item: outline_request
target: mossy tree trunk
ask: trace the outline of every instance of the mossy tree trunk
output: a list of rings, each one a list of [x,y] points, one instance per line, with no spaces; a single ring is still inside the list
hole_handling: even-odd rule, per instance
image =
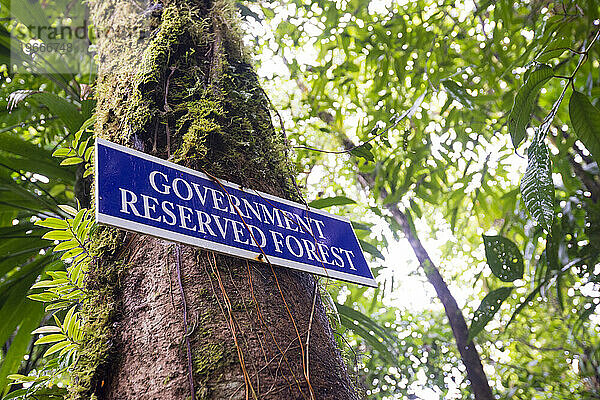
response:
[[[167,241],[101,227],[94,238],[95,265],[89,271],[86,284],[92,297],[82,307],[86,325],[84,348],[76,368],[73,398],[128,399],[353,399],[357,397],[334,340],[325,309],[315,291],[315,280],[311,275],[221,255]],[[286,155],[285,139],[272,125],[268,101],[245,55],[233,5],[224,0],[166,0],[162,3],[127,0],[92,0],[90,11],[97,29],[100,71],[95,94],[98,100],[96,135],[240,184],[299,201]],[[310,324],[310,343],[306,346]]]

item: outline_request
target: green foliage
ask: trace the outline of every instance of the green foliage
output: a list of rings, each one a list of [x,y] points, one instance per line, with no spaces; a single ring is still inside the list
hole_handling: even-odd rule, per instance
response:
[[[329,207],[333,206],[337,206],[351,204],[356,204],[355,201],[344,196],[334,196],[332,197],[320,198],[309,203],[309,206],[320,209]]]
[[[287,70],[275,71],[271,93],[280,93],[282,87],[300,82],[299,88],[279,102],[293,120],[286,129],[292,144],[332,151],[347,147],[349,139],[357,145],[373,137],[373,128],[414,105],[419,93],[428,92],[428,97],[407,122],[370,142],[369,154],[358,161],[297,148],[296,161],[301,170],[325,171],[318,178],[305,178],[314,193],[347,194],[358,203],[346,206],[391,231],[389,236],[373,232],[369,241],[381,249],[403,239],[402,228],[389,212],[396,206],[409,217],[412,232],[418,231],[427,251],[434,251],[426,238],[436,237],[443,277],[470,293],[469,306],[498,286],[495,277],[488,277],[480,252],[481,233],[503,237],[519,245],[504,245],[518,260],[509,277],[495,268],[498,276],[517,281],[504,301],[509,314],[498,313],[499,324],[486,325],[478,334],[485,363],[493,364],[497,373],[490,375],[500,398],[572,398],[575,392],[583,398],[593,391],[555,351],[537,351],[515,342],[537,343],[546,348],[567,347],[570,361],[587,352],[578,343],[597,346],[597,329],[594,317],[598,295],[579,288],[598,285],[597,206],[599,174],[591,144],[568,127],[575,124],[561,101],[573,89],[586,94],[592,105],[600,93],[599,56],[594,20],[600,17],[597,2],[477,2],[474,11],[461,3],[444,4],[418,1],[379,7],[359,1],[337,4],[292,2],[279,19],[282,9],[272,4],[250,8],[261,17],[276,24],[275,42],[285,56]],[[291,48],[314,48],[317,56],[305,64],[291,56]],[[373,377],[368,395],[382,399],[392,391],[382,389],[383,376]],[[514,165],[521,155],[513,150],[524,142],[529,149],[529,167],[521,170]],[[401,272],[392,274],[382,267],[383,287],[393,287]],[[409,269],[403,255],[385,263],[400,271]],[[582,322],[575,338],[571,332],[576,320]],[[357,183],[353,193],[347,185],[348,180]],[[274,43],[264,39],[267,54]],[[516,177],[525,173],[520,187]],[[374,182],[362,191],[364,181]],[[577,137],[586,148],[576,144]],[[566,338],[563,344],[556,337]]]
[[[350,329],[366,340],[366,343],[380,354],[385,359],[392,364],[398,356],[398,345],[397,340],[389,329],[382,327],[375,321],[364,314],[352,308],[342,304],[336,303],[335,305],[340,317],[341,324],[348,329]]]
[[[465,107],[470,110],[474,109],[475,98],[471,95],[460,85],[456,82],[450,79],[442,81],[444,88],[447,92],[451,98],[457,101]]]
[[[79,130],[74,135],[74,137],[69,147],[62,147],[55,150],[52,155],[59,158],[64,158],[60,165],[65,166],[75,165],[84,163],[85,170],[83,174],[83,179],[93,174],[93,170],[92,157],[94,149],[92,138],[88,135],[92,132],[95,121],[95,116],[92,116],[82,124]],[[85,133],[88,138],[82,141],[82,137]]]
[[[5,400],[34,398],[40,400],[55,400],[58,398],[65,398],[67,394],[67,390],[64,388],[56,387],[48,388],[35,385],[33,387],[26,389],[18,389],[11,392],[2,399]],[[12,377],[17,378],[17,382],[30,384],[34,379],[31,377],[26,377],[16,374]]]
[[[366,142],[354,148],[350,151],[351,154],[357,157],[361,157],[367,161],[374,161],[374,156],[371,150],[373,147],[370,143]]]
[[[376,246],[362,239],[359,239],[360,247],[361,245],[362,250],[370,254],[374,257],[381,260],[382,260],[386,259]]]
[[[528,163],[526,171],[521,181],[520,188],[523,200],[528,210],[540,226],[550,232],[554,215],[554,186],[552,178],[552,167],[547,146],[542,140],[536,139],[530,146],[528,150]],[[539,137],[538,132],[535,137]]]
[[[12,379],[10,374],[14,371],[18,370],[24,354],[26,353],[31,341],[31,331],[38,326],[44,314],[43,308],[33,302],[27,302],[26,306],[18,309],[19,315],[21,319],[17,333],[13,338],[9,349],[4,356],[0,370],[0,388],[7,388],[7,382]]]
[[[420,278],[409,254],[393,252],[404,231],[392,214],[395,206],[407,215],[411,231],[417,233],[452,289],[459,288],[469,310],[482,300],[469,334],[477,339],[496,396],[508,399],[563,399],[599,397],[595,372],[600,366],[597,320],[600,213],[598,202],[597,100],[600,90],[597,2],[515,2],[447,3],[425,1],[380,3],[356,0],[339,3],[291,0],[284,4],[246,2],[237,6],[254,24],[262,20],[275,27],[273,34],[256,37],[267,61],[286,57],[265,83],[284,120],[288,140],[294,145],[339,152],[347,149],[349,140],[359,145],[350,155],[319,153],[299,147],[292,156],[300,172],[299,179],[314,207],[342,206],[338,212],[363,223],[354,223],[363,249],[371,255],[381,286],[375,290],[340,284],[327,286],[333,300],[332,320],[340,319],[336,337],[352,371],[357,373],[369,399],[420,396],[419,388],[428,387],[444,398],[469,398],[470,394],[448,324],[433,297],[415,311],[409,308],[404,284]],[[59,205],[74,204],[74,168],[62,168],[50,155],[89,171],[91,157],[88,120],[93,101],[81,99],[82,82],[93,83],[81,75],[31,75],[2,68],[2,106],[11,105],[12,112],[0,113],[0,316],[0,338],[5,345],[1,353],[0,389],[8,374],[15,374],[8,398],[45,397],[65,394],[51,382],[69,383],[67,352],[83,357],[77,348],[64,350],[78,341],[67,326],[78,319],[69,296],[81,295],[73,260],[84,254],[72,228],[79,211]],[[203,104],[184,103],[172,115],[172,127],[178,128],[204,115],[210,118],[224,110],[209,111]],[[61,340],[31,347],[31,331],[43,323],[44,307],[26,295],[42,300],[58,321],[35,334]],[[149,122],[146,102],[131,103],[132,122]],[[0,62],[10,55],[10,24],[0,31]],[[172,81],[171,92],[183,97],[200,77],[191,75],[190,81]],[[23,5],[17,18],[33,20],[42,16],[36,2]],[[529,166],[522,172],[517,166],[514,148],[526,142]],[[184,157],[195,157],[203,136],[187,137]],[[143,63],[153,84],[163,81],[151,63]],[[483,231],[487,262],[494,276],[488,275],[480,246]],[[517,276],[516,286],[498,288],[498,278],[510,283]],[[46,235],[58,244],[43,239],[39,223],[51,230]],[[65,346],[46,358],[42,357],[52,346]],[[153,101],[160,101],[163,85],[159,83]],[[29,389],[19,388],[19,382],[35,382]],[[360,187],[364,180],[374,183],[367,191]],[[52,249],[71,262],[60,263]],[[160,48],[148,58],[166,56]],[[516,178],[523,173],[521,196]],[[565,95],[570,97],[569,108],[561,104]],[[1,0],[3,13],[12,5]],[[510,313],[496,312],[501,303]],[[213,125],[197,125],[199,133]],[[397,114],[407,116],[396,125]],[[528,137],[528,126],[537,133]]]
[[[508,239],[500,236],[484,236],[483,237],[487,262],[494,275],[504,282],[512,282],[523,277],[524,269],[523,258],[520,251],[514,243]]]
[[[28,98],[37,101],[47,108],[51,113],[60,118],[70,132],[76,132],[84,121],[82,115],[73,103],[56,94],[47,92],[31,90],[19,90],[10,94],[8,101],[8,109],[11,110],[15,108],[18,104]]]
[[[0,253],[0,318],[3,322],[0,337],[7,351],[0,353],[0,396],[6,394],[5,398],[55,398],[66,392],[55,384],[68,382],[68,370],[76,355],[75,343],[81,321],[77,316],[75,305],[84,297],[79,287],[88,261],[77,257],[78,238],[84,244],[91,214],[70,215],[75,208],[63,204],[74,202],[75,170],[61,167],[52,157],[53,151],[61,152],[60,144],[70,136],[87,139],[92,122],[81,128],[84,121],[90,117],[95,101],[90,99],[73,101],[82,90],[78,82],[64,75],[49,73],[43,76],[13,73],[9,76],[3,69],[5,81],[2,86],[3,104],[7,111],[0,113]],[[64,322],[65,340],[45,345],[33,346],[32,333],[48,315],[52,313],[58,328]],[[64,263],[51,256],[51,242],[43,239],[41,226],[53,229],[44,238],[60,241],[55,250],[63,254],[71,251]],[[28,389],[18,389],[23,379],[28,382]],[[33,4],[17,9],[23,11],[35,8]],[[91,162],[91,151],[82,155]],[[10,4],[3,5],[2,12],[8,10]],[[38,293],[28,293],[32,285]],[[35,300],[47,302],[45,306]],[[41,275],[48,279],[40,280]]]
[[[77,304],[70,308],[65,317],[63,323],[54,315],[56,326],[44,326],[39,328],[32,332],[32,334],[45,334],[33,343],[36,345],[55,343],[43,354],[43,358],[60,351],[59,357],[67,356],[72,357],[79,348],[82,334],[81,325],[81,321],[75,312]]]
[[[72,217],[65,220],[53,218],[37,221],[36,225],[52,229],[42,236],[42,238],[59,242],[54,248],[53,252],[62,252],[60,259],[65,262],[67,266],[66,271],[57,271],[48,273],[52,279],[48,280],[42,280],[34,284],[30,289],[46,289],[42,292],[30,295],[30,299],[51,303],[46,307],[46,311],[66,308],[75,302],[81,301],[86,296],[82,288],[84,274],[92,260],[88,248],[90,231],[96,226],[92,211],[85,209],[78,210],[62,207],[72,213]]]
[[[541,89],[547,81],[553,77],[554,73],[552,66],[544,64],[536,64],[529,73],[527,79],[516,95],[513,106],[508,118],[508,129],[514,146],[516,149],[526,136],[526,129],[530,122],[532,113],[536,104],[537,97]]]
[[[501,305],[511,293],[513,289],[512,287],[502,287],[493,291],[486,295],[479,306],[474,313],[468,333],[468,342],[474,339],[493,318],[499,309]]]
[[[575,132],[579,138],[590,152],[599,166],[600,164],[600,111],[591,103],[587,97],[578,91],[574,91],[569,102],[569,116]]]
[[[8,375],[13,384],[27,383],[30,389],[25,392],[14,391],[4,398],[27,398],[30,394],[47,391],[63,376],[69,373],[72,366],[77,360],[83,334],[81,318],[77,310],[86,297],[86,292],[82,289],[84,276],[92,259],[88,250],[90,230],[94,228],[95,222],[92,211],[85,209],[77,210],[67,205],[58,206],[72,218],[61,219],[52,217],[36,221],[35,225],[50,229],[41,238],[58,242],[53,251],[61,254],[60,258],[66,267],[65,271],[47,271],[46,273],[51,279],[40,280],[31,286],[31,290],[42,289],[41,292],[28,295],[29,299],[47,304],[44,312],[52,311],[55,325],[48,325],[37,328],[33,332],[25,331],[27,340],[32,335],[41,335],[33,344],[38,346],[49,345],[41,357],[47,358],[54,355],[56,362],[46,366],[36,376],[26,376],[19,374]],[[57,316],[56,311],[69,309],[62,320]]]

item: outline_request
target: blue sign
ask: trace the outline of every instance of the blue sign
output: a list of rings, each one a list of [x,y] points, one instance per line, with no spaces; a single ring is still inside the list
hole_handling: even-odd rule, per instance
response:
[[[376,283],[366,261],[356,236],[348,219],[290,201],[224,181],[214,179],[204,174],[178,165],[98,138],[96,144],[96,217],[98,222],[247,259],[256,260],[374,287]]]

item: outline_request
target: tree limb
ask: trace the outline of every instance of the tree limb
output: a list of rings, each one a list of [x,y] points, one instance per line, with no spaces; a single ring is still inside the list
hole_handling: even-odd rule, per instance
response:
[[[399,208],[396,203],[385,205],[400,226],[405,236],[409,242],[429,282],[434,288],[439,299],[444,307],[447,316],[462,360],[467,370],[467,376],[471,383],[472,390],[477,400],[490,400],[494,398],[481,362],[479,354],[472,340],[468,342],[468,329],[463,314],[443,278],[416,234],[412,229],[407,217]],[[364,189],[372,191],[375,186],[374,176],[363,173],[358,173],[358,179]],[[382,199],[387,197],[387,191],[381,187],[379,195]],[[346,137],[343,141],[346,148],[353,144]]]

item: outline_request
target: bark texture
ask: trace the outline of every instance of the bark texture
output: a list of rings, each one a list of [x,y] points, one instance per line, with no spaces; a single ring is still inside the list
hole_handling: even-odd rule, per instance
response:
[[[86,326],[84,349],[76,368],[73,398],[126,399],[353,399],[357,397],[334,340],[325,309],[313,276],[256,262],[249,262],[146,236],[101,227],[94,240],[97,261],[88,273],[87,287],[92,295],[83,307]],[[96,135],[249,187],[299,201],[286,155],[285,138],[273,129],[268,101],[243,51],[233,3],[217,0],[166,1],[93,0],[90,11],[97,30],[100,69],[96,94],[98,100]],[[310,325],[310,343],[306,343]]]

